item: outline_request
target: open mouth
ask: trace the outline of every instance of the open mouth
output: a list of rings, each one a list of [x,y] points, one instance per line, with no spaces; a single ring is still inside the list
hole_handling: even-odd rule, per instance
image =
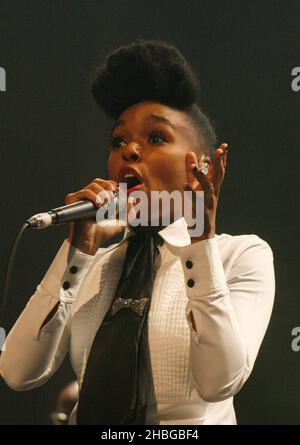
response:
[[[126,175],[124,179],[124,181],[127,185],[127,190],[129,190],[143,183],[142,182],[140,179],[135,176],[131,175]]]
[[[125,182],[127,186],[127,193],[128,193],[138,188],[142,183],[142,182],[140,179],[133,175],[126,175],[123,180],[123,182]]]
[[[127,195],[133,191],[142,187],[143,183],[144,183],[143,178],[139,172],[134,168],[130,166],[123,166],[119,172],[118,179],[119,179],[119,183],[125,183],[127,187]]]

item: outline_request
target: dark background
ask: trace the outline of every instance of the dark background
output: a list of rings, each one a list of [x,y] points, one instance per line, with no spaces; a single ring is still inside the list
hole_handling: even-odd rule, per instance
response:
[[[299,282],[298,188],[299,184],[298,154],[300,138],[300,94],[291,90],[292,68],[300,65],[300,1],[276,1],[122,0],[7,1],[0,0],[0,65],[7,70],[7,91],[0,94],[1,207],[0,230],[0,276],[2,284],[9,250],[20,226],[30,215],[62,204],[67,193],[77,190],[96,177],[106,177],[107,139],[111,123],[96,107],[89,92],[89,76],[94,67],[102,62],[109,52],[139,37],[164,39],[178,47],[199,74],[202,86],[201,105],[216,124],[220,142],[229,142],[228,168],[219,204],[217,232],[235,234],[256,233],[270,244],[274,252],[276,279],[276,300],[270,325],[251,377],[235,400],[238,423],[243,424],[300,424],[299,396],[300,354],[291,350],[291,329],[300,325]],[[66,226],[44,231],[25,233],[18,250],[10,292],[9,306],[4,324],[7,330],[12,326],[47,269],[66,234]],[[43,387],[24,393],[13,392],[0,380],[0,424],[49,424],[49,413],[53,410],[57,392],[74,376],[67,360],[54,377]]]

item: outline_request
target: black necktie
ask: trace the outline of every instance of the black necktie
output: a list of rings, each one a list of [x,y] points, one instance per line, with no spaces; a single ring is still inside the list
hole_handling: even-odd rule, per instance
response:
[[[135,234],[128,237],[128,245],[121,275],[111,305],[104,318],[95,336],[89,356],[81,388],[77,412],[77,424],[102,425],[144,425],[146,421],[147,402],[155,403],[155,397],[148,339],[148,317],[155,273],[159,265],[160,258],[158,246],[164,242],[157,232],[161,229],[157,227],[141,227],[133,227]]]

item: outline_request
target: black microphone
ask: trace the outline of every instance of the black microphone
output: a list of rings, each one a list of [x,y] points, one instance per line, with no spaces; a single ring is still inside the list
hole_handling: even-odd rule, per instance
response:
[[[41,229],[54,225],[72,222],[74,221],[88,219],[96,219],[96,215],[98,208],[95,204],[90,201],[86,200],[82,200],[77,202],[53,209],[52,210],[34,215],[26,221],[30,228]],[[118,200],[117,193],[113,190],[115,204],[118,206]]]

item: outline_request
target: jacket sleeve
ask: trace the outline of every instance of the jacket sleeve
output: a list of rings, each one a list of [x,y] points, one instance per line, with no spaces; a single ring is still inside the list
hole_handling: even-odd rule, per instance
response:
[[[72,246],[65,240],[58,252],[46,274],[8,335],[0,359],[0,373],[8,386],[18,391],[27,390],[42,385],[50,378],[61,364],[69,348],[70,324],[70,309],[82,281],[94,257],[84,254]]]
[[[236,236],[227,261],[223,266],[216,237],[191,244],[182,248],[180,252],[180,256],[184,273],[188,300],[186,307],[186,316],[191,332],[190,357],[191,374],[200,397],[209,402],[217,402],[235,395],[241,388],[251,373],[256,358],[270,319],[274,300],[275,288],[275,280],[272,250],[268,244],[256,235]],[[225,277],[224,266],[227,272]]]

